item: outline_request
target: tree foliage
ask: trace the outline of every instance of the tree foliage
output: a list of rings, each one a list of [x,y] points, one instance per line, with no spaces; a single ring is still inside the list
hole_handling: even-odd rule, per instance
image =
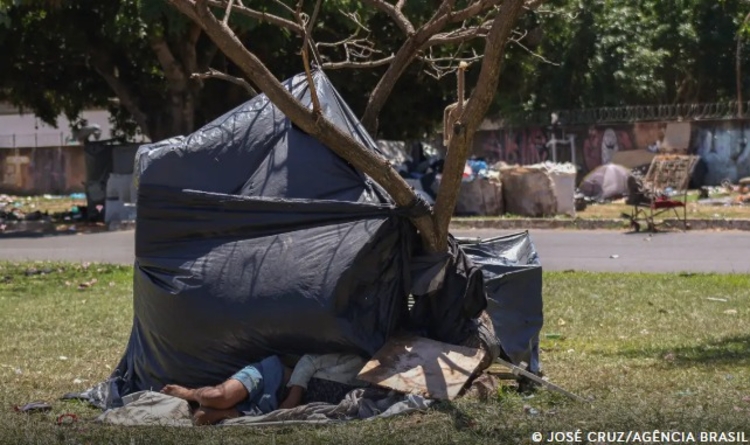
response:
[[[518,47],[512,48],[507,70],[515,73],[509,78],[517,80],[513,89],[499,91],[495,108],[508,116],[520,111],[573,109],[592,107],[651,104],[698,103],[733,100],[735,96],[735,59],[736,41],[740,24],[750,9],[750,4],[736,0],[551,0],[544,8],[527,17],[523,26],[530,31],[525,41],[528,47],[547,60],[532,56]],[[750,67],[750,54],[742,54],[744,88],[750,87],[750,77],[744,74]]]
[[[213,68],[238,76],[240,71],[201,32],[196,40],[194,24],[162,0],[113,0],[105,2],[90,0],[0,0],[0,100],[7,100],[39,115],[46,123],[63,113],[74,119],[84,107],[108,107],[113,113],[120,131],[130,135],[138,129],[156,139],[190,131],[250,97],[241,87],[217,80],[188,79],[192,72]],[[750,10],[750,4],[739,0],[550,0],[544,7],[522,16],[505,58],[504,77],[491,111],[510,117],[522,111],[643,104],[662,104],[723,101],[735,99],[735,54],[739,25]],[[425,74],[426,64],[416,61],[400,77],[379,116],[378,137],[398,139],[420,137],[439,126],[444,106],[455,100],[455,82],[451,77],[436,80]],[[319,41],[340,41],[358,29],[355,22],[340,12],[354,13],[369,32],[368,37],[385,57],[398,49],[403,36],[390,18],[356,0],[325,0],[312,34]],[[241,38],[268,66],[279,79],[301,72],[300,38],[284,28],[235,14],[231,19]],[[357,115],[365,113],[371,93],[388,66],[384,65],[373,68],[326,70]],[[439,3],[434,1],[407,2],[403,12],[416,21],[427,20]],[[252,0],[244,3],[258,10],[280,15],[284,12],[275,1]],[[742,51],[742,88],[750,87],[750,51]],[[341,48],[320,49],[324,61],[344,60]],[[177,70],[156,49],[160,40],[176,62]],[[450,56],[457,47],[437,49],[436,56]],[[479,42],[467,42],[463,50],[480,49]],[[477,70],[467,72],[469,86],[476,81]],[[746,39],[750,36],[746,29],[741,35]]]
[[[241,87],[220,81],[189,79],[191,74],[213,68],[235,75],[239,72],[197,27],[163,0],[61,1],[0,0],[0,98],[33,112],[46,122],[52,123],[62,113],[74,120],[85,107],[106,107],[114,114],[117,129],[127,136],[139,131],[154,139],[189,132],[250,97]],[[433,129],[439,117],[437,110],[450,100],[451,82],[430,82],[419,66],[410,68],[393,93],[399,100],[391,102],[383,114],[382,136],[392,138],[419,136]],[[259,54],[278,78],[290,77],[302,70],[299,38],[286,30],[261,21],[234,15],[231,19],[241,38]],[[349,0],[325,1],[314,33],[331,41],[344,38],[357,28],[353,21],[341,14],[342,10],[358,14],[372,32],[372,37],[384,52],[392,50],[398,42],[393,36],[398,32],[388,19]],[[356,112],[364,111],[368,97],[383,70],[332,70],[329,74]],[[257,0],[244,2],[260,11],[281,14],[281,8],[273,2]],[[431,12],[427,2],[409,12],[424,16]],[[343,56],[334,50],[323,54],[335,58]],[[415,113],[414,110],[433,110],[429,113]]]

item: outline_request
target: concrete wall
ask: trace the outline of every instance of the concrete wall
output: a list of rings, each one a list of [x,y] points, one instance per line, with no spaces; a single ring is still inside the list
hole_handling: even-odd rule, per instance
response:
[[[84,191],[83,184],[86,178],[85,158],[82,146],[75,146],[27,148],[10,149],[0,147],[0,193],[4,193],[24,195],[45,194],[66,194]]]
[[[0,147],[8,148],[21,147],[54,147],[78,143],[73,140],[69,121],[63,116],[58,117],[56,128],[44,123],[32,114],[13,113],[0,115]],[[100,126],[102,133],[100,139],[105,140],[111,138],[110,113],[104,110],[92,110],[82,112],[81,117],[85,119],[91,124],[96,124]]]
[[[582,175],[604,163],[619,160],[630,154],[639,156],[629,156],[636,164],[640,158],[643,163],[649,163],[648,148],[655,145],[663,150],[668,127],[677,128],[676,123],[660,122],[642,122],[630,124],[607,124],[569,127],[565,128],[565,133],[573,136],[575,148],[575,161]],[[747,143],[750,138],[750,120],[731,120],[727,121],[703,121],[690,123],[686,133],[684,151],[700,155],[708,167],[707,183],[716,185],[725,179],[735,182],[739,179],[750,175],[750,148]],[[545,127],[523,127],[519,128],[507,128],[478,132],[474,138],[473,154],[484,158],[493,163],[501,161],[511,164],[527,165],[552,160],[551,148],[547,144],[551,136]],[[571,161],[573,157],[570,148],[557,145],[557,161]]]

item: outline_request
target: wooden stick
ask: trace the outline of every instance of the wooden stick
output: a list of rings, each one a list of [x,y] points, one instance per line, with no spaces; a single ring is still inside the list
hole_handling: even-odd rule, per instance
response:
[[[590,402],[586,399],[570,392],[552,383],[545,380],[534,374],[529,372],[524,369],[504,360],[497,358],[496,361],[509,368],[512,374],[516,376],[523,376],[543,386],[549,390],[562,394],[577,401],[585,403],[589,403]]]
[[[457,112],[459,119],[461,114],[462,113],[465,99],[465,71],[469,65],[465,62],[462,62],[459,64],[457,76],[458,74],[458,96],[457,103],[458,101]]]

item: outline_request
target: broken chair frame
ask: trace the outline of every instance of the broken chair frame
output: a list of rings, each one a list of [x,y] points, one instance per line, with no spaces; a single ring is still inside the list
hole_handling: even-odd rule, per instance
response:
[[[671,211],[678,220],[682,221],[683,230],[688,230],[687,217],[687,194],[690,178],[699,158],[698,156],[682,155],[659,155],[654,157],[646,174],[641,180],[632,175],[628,180],[629,195],[626,203],[632,206],[631,214],[623,213],[622,216],[629,221],[634,231],[638,232],[642,229],[640,222],[645,222],[650,232],[657,232],[657,226],[665,222],[655,223],[655,218]],[[666,193],[671,188],[675,193],[671,196]],[[681,199],[671,199],[677,196]]]

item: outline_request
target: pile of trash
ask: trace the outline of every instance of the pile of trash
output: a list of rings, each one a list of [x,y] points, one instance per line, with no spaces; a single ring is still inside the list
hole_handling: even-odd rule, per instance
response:
[[[40,197],[23,197],[4,194],[0,194],[0,231],[4,231],[9,228],[12,224],[20,222],[37,222],[66,223],[84,221],[87,219],[87,207],[80,205],[71,205],[68,211],[54,212],[50,212],[44,204],[46,202],[65,199],[75,201],[85,200],[85,195],[81,193],[76,193],[66,196],[44,195]]]
[[[576,209],[575,181],[577,170],[573,164],[547,162],[530,166],[508,165],[502,162],[492,165],[483,158],[472,155],[465,165],[454,215],[459,216],[498,216],[508,213],[525,217],[544,217],[562,214],[574,216]],[[377,144],[380,152],[388,158],[393,166],[418,195],[433,206],[442,180],[444,157],[435,147],[421,141],[410,146],[402,142],[378,140]]]
[[[746,205],[750,204],[750,177],[740,179],[736,185],[726,181],[719,186],[709,187],[702,187],[700,193],[700,198],[697,202],[702,205],[715,205],[719,206]]]
[[[565,215],[574,216],[576,211],[575,198],[575,181],[577,170],[572,163],[559,163],[546,162],[538,164],[522,166],[499,163],[487,174],[502,187],[502,195],[504,212],[522,217],[548,217],[558,215]]]

